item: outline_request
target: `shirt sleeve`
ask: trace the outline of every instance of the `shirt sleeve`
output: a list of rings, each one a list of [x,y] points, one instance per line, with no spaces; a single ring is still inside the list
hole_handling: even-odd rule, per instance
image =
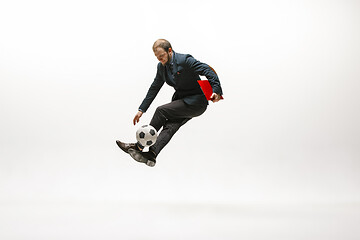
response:
[[[205,76],[208,80],[212,88],[214,93],[216,93],[220,95],[224,95],[223,94],[221,86],[220,81],[217,74],[216,73],[213,68],[212,68],[207,64],[201,62],[197,60],[190,55],[186,58],[185,64],[192,70],[197,74],[200,75]]]

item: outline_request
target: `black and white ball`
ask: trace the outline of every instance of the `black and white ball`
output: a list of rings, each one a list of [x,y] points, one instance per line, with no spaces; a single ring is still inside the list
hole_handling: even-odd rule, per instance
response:
[[[149,147],[155,144],[158,135],[156,129],[150,125],[144,125],[137,130],[136,134],[136,138],[139,144],[144,147]]]

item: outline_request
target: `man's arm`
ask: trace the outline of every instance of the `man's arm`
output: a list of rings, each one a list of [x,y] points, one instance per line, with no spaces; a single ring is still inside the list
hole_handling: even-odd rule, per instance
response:
[[[163,78],[160,72],[160,64],[159,64],[157,69],[157,73],[155,78],[148,91],[145,98],[144,99],[141,104],[138,112],[135,116],[133,120],[134,125],[138,122],[143,113],[146,112],[149,107],[157,95],[164,83],[164,82]]]
[[[223,94],[220,82],[218,77],[214,69],[212,68],[207,64],[201,62],[197,60],[190,55],[186,58],[185,64],[196,73],[200,75],[205,76],[208,80],[215,94],[220,96],[223,95]]]
[[[157,95],[164,83],[163,77],[161,75],[158,66],[158,70],[155,78],[148,91],[146,96],[142,102],[139,108],[140,111],[145,112],[146,112],[149,107]]]

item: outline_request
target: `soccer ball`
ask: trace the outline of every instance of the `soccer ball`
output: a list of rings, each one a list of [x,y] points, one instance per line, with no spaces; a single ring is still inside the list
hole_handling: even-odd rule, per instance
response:
[[[144,125],[137,130],[136,134],[136,138],[139,144],[143,147],[149,147],[156,143],[157,137],[157,132],[155,128],[150,125]]]

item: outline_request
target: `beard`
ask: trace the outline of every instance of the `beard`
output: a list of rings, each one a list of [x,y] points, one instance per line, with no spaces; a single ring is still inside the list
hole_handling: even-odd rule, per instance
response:
[[[164,64],[163,62],[163,66],[164,66],[170,63],[171,59],[170,53],[167,53],[167,60]]]

